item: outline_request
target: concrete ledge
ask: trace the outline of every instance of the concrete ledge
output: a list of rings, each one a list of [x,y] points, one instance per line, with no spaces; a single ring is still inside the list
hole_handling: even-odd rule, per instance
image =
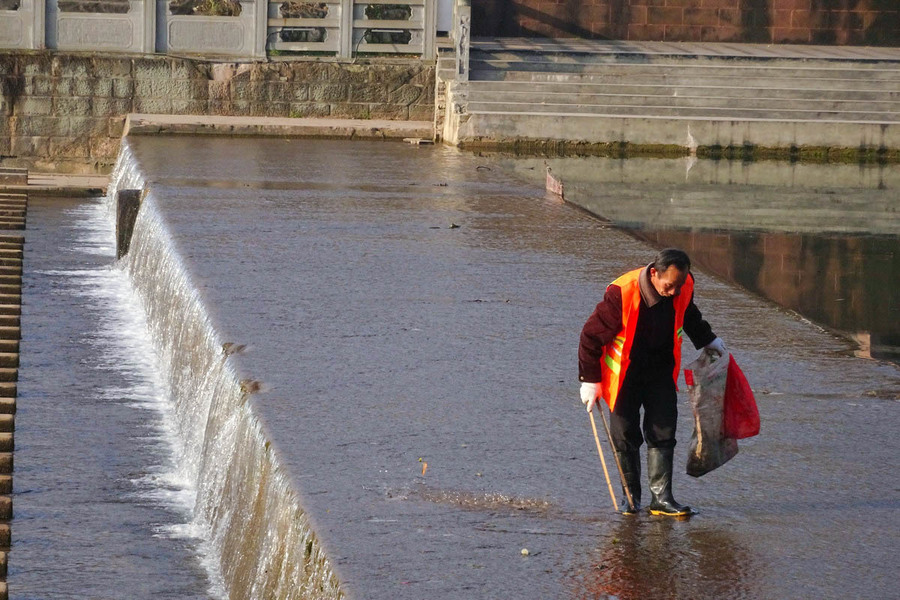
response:
[[[624,117],[620,116],[535,114],[473,113],[460,125],[458,145],[470,148],[500,148],[518,146],[539,145],[546,142],[565,142],[577,144],[624,144],[669,147],[673,156],[679,147],[686,154],[701,148],[767,148],[772,149],[809,148],[837,148],[883,150],[900,149],[900,124],[885,124],[881,123],[765,120],[720,120],[704,118]]]
[[[123,135],[146,135],[150,134],[179,135],[281,136],[317,138],[384,139],[401,139],[411,137],[433,139],[433,123],[429,121],[408,121],[348,119],[237,117],[148,114],[128,114]]]

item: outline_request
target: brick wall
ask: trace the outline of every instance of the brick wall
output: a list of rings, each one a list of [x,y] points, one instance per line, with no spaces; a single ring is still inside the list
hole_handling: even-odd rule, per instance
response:
[[[360,118],[432,121],[434,110],[434,67],[415,60],[352,64],[332,62],[305,62],[214,64],[205,61],[156,56],[134,57],[40,52],[11,52],[0,56],[0,158],[10,163],[19,160],[59,167],[62,163],[107,166],[115,161],[126,115],[130,112],[201,115]]]
[[[689,41],[900,46],[900,0],[473,0],[473,34],[483,36],[570,37],[650,41]]]

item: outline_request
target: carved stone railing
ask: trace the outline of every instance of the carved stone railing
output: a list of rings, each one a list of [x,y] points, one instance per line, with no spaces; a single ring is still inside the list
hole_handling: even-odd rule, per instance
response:
[[[221,7],[223,2],[186,4],[181,0],[0,0],[0,49],[35,49],[46,48],[64,50],[178,54],[259,58],[272,54],[285,55],[295,54],[344,58],[385,55],[413,55],[428,59],[435,58],[436,2],[444,0],[327,0],[310,2],[299,0],[224,0],[234,9],[227,13],[209,14],[207,5]]]

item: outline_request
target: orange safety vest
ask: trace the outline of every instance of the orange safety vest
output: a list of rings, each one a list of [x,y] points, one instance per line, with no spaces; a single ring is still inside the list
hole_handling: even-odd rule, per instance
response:
[[[621,276],[610,284],[620,287],[622,298],[622,328],[615,338],[605,346],[601,362],[601,394],[611,410],[613,410],[630,362],[630,354],[634,338],[641,300],[639,277],[644,268],[639,268]],[[693,295],[693,277],[689,274],[679,294],[673,298],[675,313],[674,336],[674,356],[675,362],[673,378],[676,384],[681,362],[681,345],[683,330],[684,315]]]

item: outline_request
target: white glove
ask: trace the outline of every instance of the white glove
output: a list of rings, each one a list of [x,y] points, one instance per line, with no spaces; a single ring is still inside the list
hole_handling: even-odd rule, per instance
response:
[[[725,356],[727,353],[724,343],[718,336],[715,339],[704,347],[710,354],[714,354],[721,358]]]
[[[580,389],[581,402],[586,405],[587,412],[591,412],[597,400],[597,394],[598,392],[596,383],[582,382]]]

